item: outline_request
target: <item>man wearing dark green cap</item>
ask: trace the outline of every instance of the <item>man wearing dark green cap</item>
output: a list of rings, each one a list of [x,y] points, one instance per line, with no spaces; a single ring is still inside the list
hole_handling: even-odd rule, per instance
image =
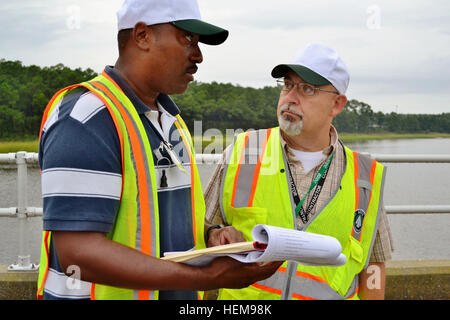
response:
[[[239,290],[220,289],[218,299],[382,299],[384,295],[384,261],[391,258],[391,236],[382,200],[384,168],[374,160],[350,150],[339,139],[332,121],[343,109],[347,101],[345,94],[349,83],[349,73],[347,67],[334,49],[320,44],[310,44],[293,59],[292,63],[277,65],[271,72],[281,89],[277,110],[279,127],[243,133],[235,137],[235,143],[225,150],[222,163],[218,165],[205,192],[207,222],[216,226],[231,225],[248,236],[252,225],[260,223],[333,236],[340,241],[348,262],[341,267],[307,266],[290,262],[284,265],[270,278]],[[227,232],[226,228],[209,228],[209,245],[220,243],[221,233]]]
[[[182,251],[204,247],[204,201],[190,136],[186,126],[180,116],[180,111],[168,95],[184,93],[203,59],[198,42],[213,45],[223,44],[228,35],[228,31],[204,22],[200,18],[196,0],[126,0],[118,13],[118,32],[119,58],[114,66],[107,66],[101,75],[90,81],[68,87],[58,92],[49,103],[44,114],[40,140],[39,160],[42,171],[42,187],[44,202],[44,231],[38,287],[38,297],[46,299],[197,299],[197,290],[225,287],[239,288],[269,276],[278,268],[279,262],[263,266],[253,264],[243,264],[230,258],[217,259],[205,267],[194,267],[160,259],[165,252]]]

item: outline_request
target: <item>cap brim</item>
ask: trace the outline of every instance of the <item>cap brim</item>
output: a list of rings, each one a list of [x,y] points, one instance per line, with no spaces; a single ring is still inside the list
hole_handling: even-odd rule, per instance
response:
[[[172,22],[173,25],[183,30],[191,32],[200,35],[199,41],[206,44],[213,45],[218,45],[223,43],[227,38],[230,33],[226,30],[208,23],[204,22],[200,20],[192,19],[186,20],[180,20]]]
[[[326,85],[332,83],[317,73],[306,67],[301,65],[287,64],[282,64],[277,66],[273,69],[271,73],[272,77],[276,78],[280,78],[285,76],[290,71],[294,71],[301,79],[307,83],[314,85]]]

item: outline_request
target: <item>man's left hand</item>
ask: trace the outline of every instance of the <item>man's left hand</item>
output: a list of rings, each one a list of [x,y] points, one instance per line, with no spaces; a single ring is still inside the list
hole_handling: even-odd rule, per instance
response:
[[[228,244],[238,242],[242,242],[246,241],[244,237],[242,232],[236,229],[232,226],[229,226],[218,229],[213,229],[209,232],[209,236],[208,241],[206,245],[209,247],[220,245]]]

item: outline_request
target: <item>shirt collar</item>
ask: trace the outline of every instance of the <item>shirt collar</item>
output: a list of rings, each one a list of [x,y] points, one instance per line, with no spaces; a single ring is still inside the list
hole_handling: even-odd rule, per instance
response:
[[[144,114],[149,111],[149,107],[137,96],[127,83],[112,66],[106,66],[105,71],[119,86],[135,107],[139,115]],[[180,110],[169,96],[165,94],[161,93],[157,96],[157,101],[165,111],[167,111],[170,115],[175,116],[179,114]]]
[[[336,150],[339,142],[338,135],[336,128],[332,125],[330,127],[330,145],[324,149],[322,151],[325,157],[329,156],[332,152]],[[281,144],[283,148],[286,152],[289,159],[289,161],[295,161],[295,156],[286,142],[283,138],[281,134],[280,136]]]

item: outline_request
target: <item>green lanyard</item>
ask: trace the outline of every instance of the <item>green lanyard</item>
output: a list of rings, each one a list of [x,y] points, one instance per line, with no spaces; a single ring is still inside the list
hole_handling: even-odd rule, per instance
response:
[[[323,164],[314,178],[310,186],[308,191],[302,199],[300,199],[291,171],[288,165],[290,175],[290,179],[291,191],[293,194],[293,198],[296,204],[295,212],[297,217],[299,216],[305,224],[307,221],[307,215],[312,209],[315,205],[319,195],[321,191],[329,169],[332,160],[334,155],[334,151],[329,159]],[[312,198],[310,203],[307,208],[306,213],[302,206],[305,200],[308,195],[317,185],[317,187]]]

